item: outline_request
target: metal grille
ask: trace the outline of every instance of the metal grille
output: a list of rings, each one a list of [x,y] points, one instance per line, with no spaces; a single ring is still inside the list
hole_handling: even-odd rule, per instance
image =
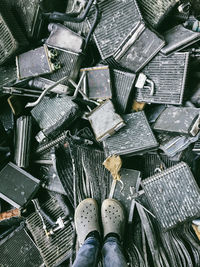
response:
[[[24,228],[20,227],[10,234],[10,235],[0,242],[0,252],[1,256],[0,265],[2,267],[38,267],[42,266],[43,261],[37,248],[31,239],[26,232]]]
[[[129,214],[130,209],[131,205],[132,197],[136,192],[137,185],[140,177],[140,172],[135,170],[122,168],[120,171],[120,181],[117,181],[117,183],[115,187],[113,198],[119,200],[126,209],[127,215]]]
[[[32,115],[38,123],[41,129],[43,129],[43,132],[47,135],[51,134],[53,131],[56,134],[62,130],[61,128],[67,126],[77,117],[78,113],[78,106],[73,102],[69,96],[64,97],[44,98],[37,106],[32,109],[31,113]]]
[[[152,149],[158,146],[158,144],[153,134],[145,115],[144,112],[137,112],[129,114],[122,116],[126,124],[126,125],[112,136],[107,138],[103,143],[105,151],[107,156],[112,155],[126,155],[126,156],[144,151],[148,149]]]
[[[106,58],[113,55],[116,50],[121,44],[131,31],[138,20],[142,19],[142,18],[135,0],[125,0],[121,1],[115,0],[110,1],[103,1],[99,2],[99,6],[102,14],[101,19],[94,32],[94,38],[102,59]],[[88,20],[91,28],[93,20],[93,15],[91,15]]]
[[[149,23],[152,27],[157,28],[162,21],[168,13],[175,5],[177,1],[173,0],[163,0],[159,1],[153,0],[137,0],[139,7],[140,8],[145,20]]]
[[[176,226],[178,223],[182,223],[187,221],[195,217],[199,217],[200,213],[200,191],[189,168],[187,164],[182,162],[160,173],[146,179],[142,183],[145,193],[157,219],[160,223],[163,229],[166,230]]]
[[[169,157],[173,157],[177,155],[179,153],[184,150],[192,143],[193,143],[198,140],[199,136],[198,135],[194,137],[180,136],[173,136],[169,137],[169,139],[163,142],[162,140],[158,143],[160,143],[160,147],[159,148]],[[161,133],[161,137],[162,139],[162,135]]]
[[[10,10],[6,4],[3,0],[1,0],[0,5],[0,34],[1,38],[0,49],[0,64],[4,63],[7,59],[13,55],[20,47],[26,45],[27,43],[24,36],[21,31],[14,17],[10,11]]]
[[[153,175],[157,172],[161,170],[164,170],[166,166],[168,168],[173,166],[177,163],[170,160],[167,156],[163,154],[159,154],[155,152],[150,152],[152,153],[146,153],[144,156],[144,166],[143,177],[147,178],[148,177]]]
[[[0,118],[0,119],[6,131],[10,129],[13,129],[14,127],[15,122],[14,119],[14,115],[7,101],[7,99],[2,97],[1,100]]]
[[[145,88],[141,89],[137,89],[136,98],[137,102],[143,102],[161,104],[170,104],[181,105],[182,103],[183,95],[186,83],[188,68],[189,53],[176,53],[171,56],[166,57],[161,54],[157,55],[142,71],[150,79],[154,82],[155,88],[154,93],[151,97],[150,90]],[[179,67],[177,70],[177,64]]]
[[[84,21],[80,23],[68,22],[64,22],[64,25],[73,31],[80,34],[80,32],[82,36],[86,37],[89,32],[90,29],[88,23],[85,21]]]
[[[40,5],[40,1],[38,0],[18,0],[20,1],[15,1],[15,6],[17,10],[17,16],[18,14],[20,18],[23,23],[24,26],[27,34],[29,37],[33,37],[33,29],[34,21],[35,23],[38,19],[37,15],[38,15]]]
[[[72,206],[74,206],[74,202],[73,183],[73,168],[72,161],[70,153],[69,146],[66,147],[66,149],[64,149],[64,146],[60,146],[56,151],[56,164],[58,175],[67,195],[67,197],[69,200]]]
[[[71,256],[72,251],[73,235],[74,230],[70,222],[62,229],[58,230],[53,236],[49,237],[46,236],[40,216],[35,212],[27,218],[26,222],[27,226],[31,233],[37,245],[41,255],[47,267],[52,267],[58,265]],[[53,196],[41,207],[45,209],[44,210],[54,218],[65,217],[65,215],[63,211],[59,205],[59,202]],[[47,228],[50,226],[44,218]]]
[[[112,83],[117,104],[116,106],[120,113],[125,113],[127,109],[128,101],[132,91],[136,75],[134,74],[121,71],[117,70],[113,70],[112,72],[113,76]]]
[[[2,16],[0,16],[0,34],[1,38],[0,55],[0,59],[1,57],[0,63],[3,63],[5,58],[8,55],[12,54],[14,49],[16,49],[16,45],[12,35],[4,20]]]
[[[194,146],[193,151],[199,154],[200,152],[200,138],[199,140],[195,142]]]
[[[1,185],[0,192],[0,197],[12,205],[17,208],[19,208],[25,205],[33,196],[39,188],[39,180],[35,178],[25,171],[10,162],[9,164],[8,164],[1,170],[0,175],[0,181]]]
[[[16,72],[16,67],[15,65],[11,65],[9,66],[0,66],[0,88],[1,88],[5,85],[9,84],[15,81],[17,77]],[[1,32],[0,35],[1,37]]]
[[[76,80],[78,74],[80,62],[81,62],[81,58],[82,58],[80,54],[73,53],[73,52],[58,50],[57,48],[56,50],[58,53],[57,61],[60,63],[61,67],[60,69],[50,74],[44,75],[44,77],[51,80],[56,82],[57,81],[66,76],[69,76],[69,78]],[[67,85],[67,81],[63,83]]]
[[[124,68],[130,70],[135,73],[139,71],[146,66],[149,61],[158,53],[165,44],[165,41],[158,35],[154,32],[145,26],[144,22],[139,21],[131,33],[121,46],[114,56],[115,60]]]

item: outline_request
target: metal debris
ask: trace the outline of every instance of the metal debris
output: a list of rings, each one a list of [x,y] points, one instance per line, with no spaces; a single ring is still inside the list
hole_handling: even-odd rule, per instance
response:
[[[118,199],[125,208],[127,221],[124,242],[128,265],[132,267],[140,267],[199,266],[200,258],[199,232],[200,204],[199,176],[200,170],[200,85],[199,81],[200,51],[199,47],[200,33],[200,6],[197,0],[80,0],[0,0],[0,255],[0,267],[37,267],[72,266],[78,249],[74,224],[74,210],[83,199],[91,197],[97,200],[99,207],[106,198]]]

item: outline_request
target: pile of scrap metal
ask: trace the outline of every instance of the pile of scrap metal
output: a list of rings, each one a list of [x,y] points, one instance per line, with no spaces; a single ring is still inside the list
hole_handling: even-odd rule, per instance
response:
[[[200,23],[200,8],[198,0],[174,0],[67,0],[0,0],[0,7],[0,256],[0,267],[72,266],[77,250],[73,214],[79,202],[88,197],[94,198],[100,203],[107,198],[117,198],[126,209],[127,221],[127,229],[124,245],[129,266],[200,266],[200,181],[199,172],[200,150]],[[113,175],[113,169],[108,167],[109,162],[120,160],[121,164],[117,174]]]

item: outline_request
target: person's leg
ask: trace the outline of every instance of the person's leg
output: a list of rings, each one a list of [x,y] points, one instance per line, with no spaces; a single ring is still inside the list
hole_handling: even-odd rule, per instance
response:
[[[108,267],[123,267],[127,266],[126,260],[123,254],[123,251],[120,242],[117,237],[112,236],[114,237],[109,236],[105,241],[102,250],[103,262],[103,266]]]
[[[93,267],[97,265],[99,251],[100,249],[100,243],[98,239],[94,237],[88,237],[85,241],[81,248],[79,250],[76,258],[73,264],[73,267]]]
[[[121,241],[123,236],[125,225],[125,216],[123,208],[121,204],[117,200],[111,199],[106,199],[103,203],[101,209],[102,222],[104,231],[104,244],[102,250],[103,262],[103,266],[106,267],[123,267],[127,266],[126,260],[123,254],[122,246],[121,245]]]
[[[84,200],[78,205],[78,206],[75,211],[75,224],[79,245],[81,246],[77,254],[77,256],[73,264],[73,267],[92,267],[96,266],[98,260],[98,256],[100,247],[100,230],[98,220],[98,209],[97,202],[93,199],[89,198]]]

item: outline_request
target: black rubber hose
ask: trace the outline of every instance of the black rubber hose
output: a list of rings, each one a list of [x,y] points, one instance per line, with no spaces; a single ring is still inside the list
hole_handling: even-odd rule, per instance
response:
[[[86,49],[91,37],[91,36],[93,33],[97,25],[98,21],[100,17],[100,12],[97,2],[95,5],[95,17],[92,25],[88,34],[86,38],[84,47],[83,51],[85,51],[85,49]]]
[[[57,12],[49,13],[44,13],[42,14],[50,20],[54,21],[58,21],[62,22],[67,21],[72,22],[79,23],[85,20],[92,5],[95,0],[89,0],[85,10],[83,14],[79,17],[73,17],[73,15],[69,15],[69,14]]]

